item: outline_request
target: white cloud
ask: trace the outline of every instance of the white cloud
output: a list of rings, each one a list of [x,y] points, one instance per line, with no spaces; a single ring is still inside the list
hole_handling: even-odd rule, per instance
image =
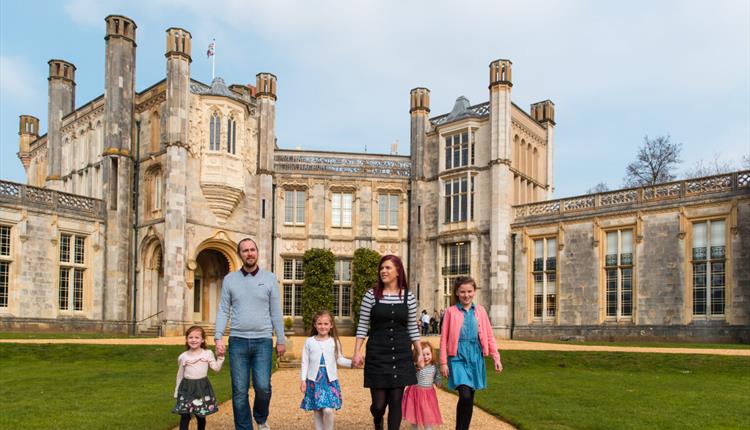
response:
[[[3,95],[3,105],[15,105],[24,108],[28,106],[35,100],[43,95],[38,89],[33,68],[25,58],[17,56],[0,55],[0,91]]]

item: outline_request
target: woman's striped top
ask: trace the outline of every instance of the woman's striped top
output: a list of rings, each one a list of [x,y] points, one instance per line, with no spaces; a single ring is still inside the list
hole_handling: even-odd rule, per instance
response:
[[[356,333],[356,338],[366,338],[368,333],[370,318],[370,313],[375,303],[375,297],[374,292],[371,288],[364,296],[361,303],[359,322]],[[416,324],[417,303],[413,294],[410,291],[407,296],[408,318],[407,326],[411,341],[420,341],[419,331]],[[403,299],[403,295],[384,295],[380,302],[384,304],[394,304],[401,303]]]

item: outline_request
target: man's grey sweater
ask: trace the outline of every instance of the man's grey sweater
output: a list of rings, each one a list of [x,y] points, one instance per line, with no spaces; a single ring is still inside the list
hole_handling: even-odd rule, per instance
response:
[[[225,276],[222,285],[221,297],[215,325],[215,339],[220,340],[224,333],[228,320],[230,320],[231,336],[251,339],[266,338],[271,338],[274,331],[277,337],[277,344],[285,344],[283,320],[280,302],[278,282],[274,273],[260,270],[254,275],[250,274],[244,275],[241,269],[230,273]]]

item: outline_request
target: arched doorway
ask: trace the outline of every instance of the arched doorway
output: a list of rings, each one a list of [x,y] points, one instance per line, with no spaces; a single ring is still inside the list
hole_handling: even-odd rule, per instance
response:
[[[201,251],[198,255],[196,260],[197,266],[195,271],[194,278],[192,309],[193,320],[196,322],[214,323],[219,303],[221,291],[221,284],[225,275],[230,272],[230,264],[226,256],[221,252],[215,249],[209,248]]]
[[[146,327],[156,326],[164,317],[163,312],[159,314],[164,309],[165,297],[164,283],[163,256],[161,243],[158,238],[152,237],[145,242],[143,248],[142,276],[141,279],[139,293],[137,298],[139,303],[137,315],[138,320]]]

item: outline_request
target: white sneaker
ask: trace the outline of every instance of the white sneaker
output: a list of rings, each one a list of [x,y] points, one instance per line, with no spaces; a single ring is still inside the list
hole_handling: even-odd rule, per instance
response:
[[[262,423],[264,424],[258,424],[258,430],[270,430],[270,426],[266,423]]]

